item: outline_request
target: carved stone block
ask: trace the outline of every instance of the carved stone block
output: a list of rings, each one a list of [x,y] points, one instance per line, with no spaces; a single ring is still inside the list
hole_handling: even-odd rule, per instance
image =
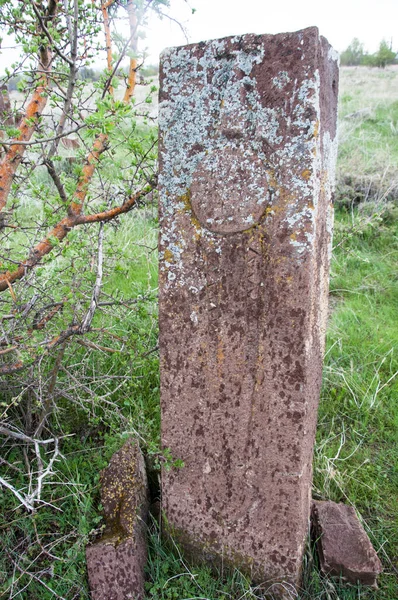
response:
[[[196,556],[231,564],[243,570],[281,596],[298,584],[310,511],[311,467],[322,366],[326,320],[333,209],[332,198],[336,152],[337,56],[315,27],[294,33],[274,35],[245,35],[165,50],[161,57],[160,100],[160,329],[162,442],[185,466],[162,474],[163,509],[176,536]]]

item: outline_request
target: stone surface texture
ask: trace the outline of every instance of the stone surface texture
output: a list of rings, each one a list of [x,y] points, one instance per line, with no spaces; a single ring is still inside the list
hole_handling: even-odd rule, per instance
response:
[[[279,35],[246,35],[165,50],[161,57],[160,92],[160,328],[162,444],[186,465],[162,474],[163,507],[171,528],[192,555],[231,564],[248,572],[256,582],[267,582],[276,596],[289,593],[299,581],[310,510],[311,467],[322,366],[327,309],[328,279],[333,215],[332,198],[335,173],[338,70],[337,55],[315,28]]]
[[[353,507],[328,501],[314,501],[312,507],[312,523],[313,531],[316,541],[322,571],[328,575],[341,577],[349,582],[377,587],[377,577],[382,571],[382,565],[364,529],[357,516]]]
[[[101,474],[101,502],[103,506],[106,525],[104,536],[86,549],[87,568],[92,600],[139,600],[144,598],[144,569],[147,557],[146,534],[146,522],[149,504],[147,480],[143,456],[137,443],[127,442],[112,458],[110,464]]]

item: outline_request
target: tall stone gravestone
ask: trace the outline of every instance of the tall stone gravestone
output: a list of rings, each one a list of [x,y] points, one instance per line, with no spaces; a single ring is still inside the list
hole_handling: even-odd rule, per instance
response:
[[[324,347],[332,225],[332,195],[336,154],[336,115],[338,76],[337,55],[315,27],[292,33],[276,35],[246,35],[169,49],[162,54],[160,93],[160,193],[161,197],[160,278],[160,322],[162,442],[185,466],[162,473],[163,508],[171,529],[184,546],[196,556],[231,564],[249,573],[256,582],[270,584],[275,595],[282,596],[299,582],[310,508],[311,468]]]

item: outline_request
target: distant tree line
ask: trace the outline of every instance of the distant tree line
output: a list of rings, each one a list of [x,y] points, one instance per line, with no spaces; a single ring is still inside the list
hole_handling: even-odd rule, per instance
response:
[[[383,68],[391,64],[398,64],[398,53],[392,49],[392,43],[389,44],[384,38],[380,43],[377,53],[370,54],[364,50],[364,45],[360,42],[358,38],[354,38],[346,50],[340,54],[340,61],[342,66],[357,66],[361,65],[368,66],[373,66]]]

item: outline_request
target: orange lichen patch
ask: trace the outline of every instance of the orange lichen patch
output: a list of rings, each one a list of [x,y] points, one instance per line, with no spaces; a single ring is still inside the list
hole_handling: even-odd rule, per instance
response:
[[[172,251],[168,249],[166,249],[164,253],[164,260],[169,263],[174,262],[174,255]]]
[[[309,180],[311,176],[311,172],[310,169],[304,169],[301,174],[302,178],[306,180],[307,181]]]
[[[314,129],[313,137],[316,138],[319,136],[319,130],[320,124],[318,119],[315,124]]]
[[[191,222],[195,230],[194,238],[196,241],[200,239],[202,232],[202,228],[200,223],[194,214],[191,202],[191,195],[190,190],[187,190],[186,194],[182,195],[183,196],[178,197],[178,202],[182,202],[184,206],[181,212],[185,212],[185,213],[189,214]]]
[[[201,226],[198,220],[195,216],[192,215],[191,217],[191,221],[196,230],[196,235],[195,233],[196,239],[199,239],[201,235]]]
[[[294,241],[297,239],[297,234],[298,233],[294,232],[290,235],[290,239]]]
[[[266,170],[267,182],[268,180],[268,185],[275,188],[279,187],[278,180],[274,170],[272,169],[268,169]]]
[[[265,213],[266,216],[272,216],[274,213],[274,207],[270,206],[266,208]]]
[[[255,392],[259,389],[262,384],[264,380],[264,361],[265,349],[264,345],[261,341],[258,346],[258,354],[256,362],[255,381]],[[252,404],[252,412],[254,408],[254,404]]]
[[[178,197],[178,202],[179,202],[183,203],[184,207],[182,211],[191,213],[192,211],[191,199],[191,195],[189,190],[187,190],[186,194],[182,195],[183,196]]]
[[[224,339],[220,338],[218,343],[217,350],[217,360],[219,365],[221,366],[225,359],[225,355],[224,351],[223,340]]]

